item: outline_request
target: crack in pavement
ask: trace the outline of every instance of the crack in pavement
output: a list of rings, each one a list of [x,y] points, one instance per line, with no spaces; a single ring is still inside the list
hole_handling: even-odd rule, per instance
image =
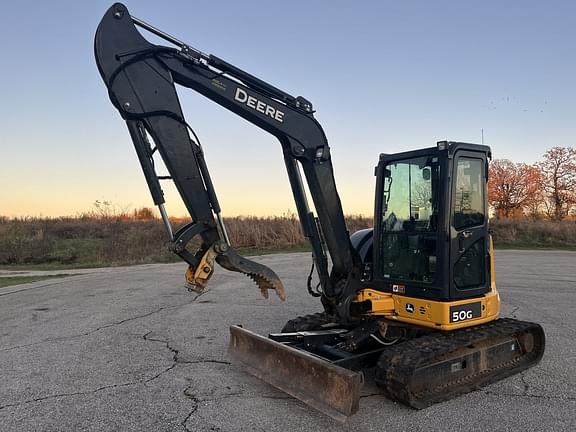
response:
[[[156,379],[173,369],[178,364],[193,364],[212,363],[226,365],[230,365],[231,363],[227,361],[222,360],[210,359],[188,360],[184,360],[179,357],[180,351],[171,345],[169,339],[155,339],[150,337],[150,334],[154,331],[150,331],[145,334],[142,337],[145,341],[152,342],[162,343],[172,354],[172,364],[164,370],[150,378],[145,381],[147,383],[152,381]]]
[[[284,396],[280,395],[277,396],[273,395],[256,395],[258,396],[253,396],[253,398],[259,398],[277,400],[286,400],[290,399],[293,400],[297,400],[296,398],[289,395]]]
[[[379,392],[375,393],[372,393],[360,396],[360,399],[372,397],[376,396],[380,396],[383,397],[383,394]]]
[[[521,394],[515,393],[500,392],[492,390],[482,390],[482,393],[495,396],[508,396],[521,398],[526,397],[526,398],[543,399],[553,400],[570,401],[575,401],[576,397],[565,396],[567,397],[558,396],[540,395],[530,392],[531,387],[527,380],[527,376],[525,372],[518,374],[523,387]],[[517,386],[514,387],[518,388]]]
[[[528,392],[530,388],[529,384],[526,381],[526,375],[523,373],[520,374],[520,379],[524,387],[523,391],[523,395],[526,396],[528,396]]]
[[[119,384],[114,384],[103,386],[93,390],[69,393],[63,393],[51,395],[46,396],[27,400],[11,404],[0,406],[0,410],[13,407],[17,407],[23,405],[31,403],[40,402],[47,400],[64,397],[68,397],[73,396],[94,394],[98,392],[110,389],[130,386],[139,384],[143,383],[140,380],[135,382],[130,382]]]
[[[189,399],[193,402],[193,406],[191,410],[183,420],[181,424],[186,431],[191,432],[193,431],[187,427],[187,423],[188,421],[191,417],[197,410],[199,406],[199,400],[195,395],[191,393],[191,387],[193,386],[188,386],[188,387],[184,389],[183,393],[185,397]]]
[[[190,301],[181,304],[169,306],[164,306],[147,313],[104,325],[83,333],[46,339],[28,344],[26,344],[0,349],[0,352],[8,351],[42,344],[47,343],[71,339],[88,336],[92,334],[108,328],[118,326],[131,321],[148,317],[162,311],[186,306],[194,303],[207,292],[203,293],[199,294]]]
[[[170,346],[168,340],[153,339],[148,336],[153,332],[149,331],[141,337],[148,342],[156,342],[163,343],[167,349],[171,351],[173,355],[172,360],[172,364],[164,370],[160,372],[147,380],[144,382],[148,383],[158,378],[171,370],[177,365],[178,361],[178,357],[179,351],[175,349]]]
[[[184,360],[180,358],[180,350],[171,345],[170,340],[150,337],[152,330],[142,336],[143,339],[150,342],[162,343],[172,354],[172,364],[161,372],[146,380],[145,383],[149,383],[175,368],[178,364],[182,364],[186,365],[207,363],[227,365],[231,365],[229,361],[211,359],[193,360]],[[216,401],[238,396],[247,397],[243,391],[232,392],[216,396],[203,396],[192,393],[192,385],[188,385],[182,392],[185,397],[193,402],[191,409],[180,423],[184,430],[188,432],[193,432],[187,425],[190,419],[197,411],[201,402]],[[284,399],[295,399],[288,395],[285,396],[281,395],[257,395],[248,397],[253,398],[275,399],[279,400]]]
[[[150,342],[162,343],[172,354],[172,364],[157,374],[145,381],[145,384],[149,383],[157,379],[161,376],[175,368],[179,364],[186,364],[184,365],[207,363],[213,363],[226,365],[230,365],[232,363],[226,361],[213,359],[193,360],[184,360],[180,358],[180,350],[171,345],[170,340],[149,337],[154,331],[150,331],[145,334],[142,337],[145,341]],[[197,410],[201,400],[199,397],[192,393],[192,386],[190,385],[184,389],[183,393],[185,397],[193,402],[193,406],[181,423],[181,425],[186,432],[193,432],[187,426],[188,421]],[[204,400],[216,400],[235,395],[241,395],[242,391],[234,394],[225,395],[219,398],[203,399]],[[195,298],[194,301],[202,295],[201,294]]]
[[[526,394],[518,394],[502,392],[488,391],[483,391],[484,394],[498,396],[504,396],[522,398],[526,398],[543,399],[547,400],[566,401],[576,401],[576,397],[572,397],[568,396],[569,397],[555,396],[546,395]]]
[[[531,398],[552,400],[571,401],[576,401],[576,397],[569,397],[571,396],[564,397],[560,396],[540,395],[529,392],[530,388],[530,384],[526,381],[527,377],[525,373],[521,373],[519,377],[521,382],[523,385],[522,394],[514,393],[500,392],[489,390],[484,390],[483,393],[485,394],[499,396],[505,396],[523,398]]]
[[[508,315],[512,316],[513,318],[517,318],[516,313],[520,308],[520,306],[518,306],[514,308]]]
[[[132,317],[128,318],[115,322],[104,325],[83,333],[71,335],[45,339],[37,342],[0,349],[0,352],[10,351],[13,350],[37,345],[82,337],[88,336],[92,334],[111,327],[118,326],[131,321],[139,319],[148,317],[154,314],[161,312],[162,310],[171,308],[176,306],[170,307],[161,307],[145,314]]]
[[[73,281],[77,281],[85,279],[82,275],[73,275],[69,276],[62,276],[62,278],[67,280],[59,280],[44,284],[40,285],[31,286],[27,287],[17,290],[5,292],[0,293],[0,297],[19,293],[37,289],[44,288],[51,286],[58,285],[62,284],[66,282],[69,282],[71,277],[79,277]]]
[[[542,309],[535,306],[527,301],[523,301],[519,299],[515,299],[515,303],[519,303],[521,305],[513,310],[515,312],[518,308],[522,308],[536,316],[537,315],[539,316],[538,323],[544,327],[544,324],[552,325],[569,330],[572,332],[576,333],[576,328],[571,327],[560,320],[558,320],[558,317],[547,312]]]
[[[198,410],[201,402],[206,402],[217,401],[232,397],[236,397],[241,396],[245,398],[247,397],[243,391],[234,392],[218,396],[210,396],[206,397],[196,394],[192,392],[192,385],[187,386],[183,392],[184,396],[192,401],[193,405],[191,410],[183,420],[181,424],[186,432],[192,432],[192,430],[186,425],[190,419]],[[250,396],[250,398],[280,399],[290,399],[297,400],[289,396],[278,396],[280,397],[261,395],[255,396]]]

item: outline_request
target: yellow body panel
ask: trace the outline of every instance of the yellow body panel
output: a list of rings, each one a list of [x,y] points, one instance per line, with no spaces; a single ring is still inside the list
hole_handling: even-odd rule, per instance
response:
[[[489,322],[497,318],[499,313],[500,300],[497,291],[491,291],[491,292],[479,298],[447,302],[433,301],[396,296],[395,301],[397,313],[389,318],[400,321],[443,330],[453,330]],[[457,306],[479,302],[481,303],[481,316],[477,318],[463,320],[456,322],[450,322],[450,307]],[[414,313],[407,312],[406,307],[407,302],[414,305]]]
[[[490,292],[480,297],[469,299],[447,302],[407,297],[395,294],[384,293],[370,289],[364,289],[357,294],[356,301],[360,302],[369,300],[372,306],[367,315],[380,316],[399,321],[421,326],[444,330],[453,330],[489,322],[497,318],[500,310],[500,300],[498,292],[494,289]],[[481,305],[481,317],[468,319],[456,322],[450,322],[450,307],[470,304],[479,302]]]
[[[491,289],[495,291],[496,289],[495,267],[495,260],[493,243],[492,236],[489,236],[489,241],[490,263],[490,271],[491,285]]]

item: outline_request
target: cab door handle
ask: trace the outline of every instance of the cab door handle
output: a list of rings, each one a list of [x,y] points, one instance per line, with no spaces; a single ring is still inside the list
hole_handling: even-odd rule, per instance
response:
[[[473,235],[473,232],[468,230],[460,233],[458,237],[459,245],[459,252],[462,253],[465,251],[464,242],[464,241]]]

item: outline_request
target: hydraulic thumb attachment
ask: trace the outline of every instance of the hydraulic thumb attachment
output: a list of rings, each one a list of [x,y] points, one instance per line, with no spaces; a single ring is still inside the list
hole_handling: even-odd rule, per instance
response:
[[[111,101],[125,120],[155,205],[158,206],[171,243],[170,249],[189,264],[186,279],[188,287],[197,292],[203,292],[214,270],[214,261],[228,270],[242,273],[253,279],[267,299],[269,289],[274,289],[281,299],[285,299],[284,288],[279,278],[270,268],[240,256],[231,246],[221,215],[221,211],[199,141],[184,119],[171,70],[165,62],[171,59],[176,59],[186,65],[192,63],[177,49],[153,45],[144,39],[135,28],[132,19],[123,5],[117,4],[109,9],[98,28],[95,39],[95,57],[101,75],[107,87]],[[165,202],[160,180],[169,179],[173,181],[192,219],[190,223],[174,232],[164,206]],[[168,171],[169,176],[159,176],[155,170],[153,156],[158,151]],[[198,250],[192,254],[186,247],[196,238],[200,239]]]
[[[214,271],[214,261],[227,270],[243,273],[252,279],[259,287],[264,298],[269,298],[268,290],[275,290],[280,299],[284,301],[286,297],[283,285],[277,274],[268,267],[248,259],[240,256],[235,250],[226,243],[222,242],[217,242],[208,249],[202,256],[198,264],[194,266],[191,264],[185,275],[187,286],[189,290],[201,293],[206,290],[208,282]]]

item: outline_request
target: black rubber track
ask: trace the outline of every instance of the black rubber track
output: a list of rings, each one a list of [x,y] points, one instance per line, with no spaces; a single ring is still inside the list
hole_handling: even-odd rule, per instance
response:
[[[307,331],[318,330],[322,328],[322,326],[333,322],[333,318],[324,312],[320,312],[322,313],[317,313],[303,316],[292,319],[287,322],[284,326],[281,331],[283,333],[290,333],[294,332]]]
[[[376,369],[376,382],[387,397],[417,409],[421,409],[442,401],[448,400],[458,395],[466,393],[502,379],[533,366],[539,362],[544,352],[545,338],[542,327],[538,324],[510,319],[500,319],[483,325],[449,332],[440,332],[427,335],[392,346],[384,351],[379,360]],[[459,374],[457,379],[450,380],[449,376],[443,383],[427,387],[425,382],[414,383],[414,374],[418,369],[434,363],[449,353],[465,347],[506,337],[518,337],[527,334],[533,335],[533,348],[527,352],[510,361],[495,365],[486,370],[463,376]],[[417,383],[419,390],[414,391]]]

